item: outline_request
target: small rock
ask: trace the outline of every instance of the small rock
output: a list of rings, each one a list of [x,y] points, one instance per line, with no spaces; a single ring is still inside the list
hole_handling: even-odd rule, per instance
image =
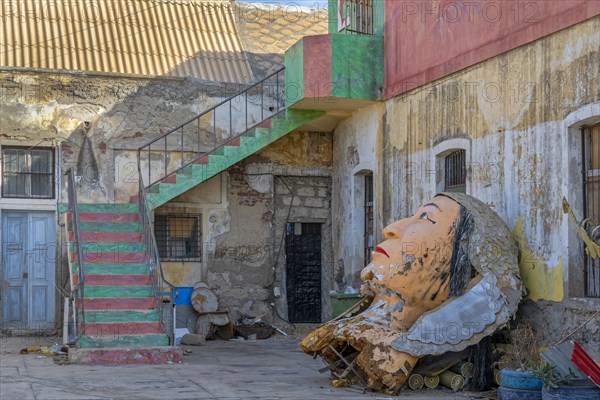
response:
[[[197,346],[201,345],[205,343],[205,336],[203,335],[195,334],[187,333],[189,334],[185,334],[182,338],[182,344],[189,345]]]

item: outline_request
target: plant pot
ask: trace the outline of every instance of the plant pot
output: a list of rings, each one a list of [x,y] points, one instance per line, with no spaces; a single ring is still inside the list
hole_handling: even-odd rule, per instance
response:
[[[535,390],[517,389],[500,386],[498,389],[498,400],[543,400],[542,394],[542,390]]]
[[[596,400],[600,399],[600,388],[595,385],[594,383],[587,379],[578,379],[570,382],[570,385],[562,385],[557,388],[553,388],[546,386],[542,389],[543,400]]]
[[[543,381],[535,376],[529,372],[525,372],[503,369],[501,372],[501,386],[503,387],[517,389],[537,391],[541,391],[543,386]]]

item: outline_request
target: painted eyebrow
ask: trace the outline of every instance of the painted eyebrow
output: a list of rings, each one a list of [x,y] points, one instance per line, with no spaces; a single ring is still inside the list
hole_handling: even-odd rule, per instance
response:
[[[428,203],[426,204],[422,207],[432,206],[436,208],[441,211],[438,205],[434,203]]]

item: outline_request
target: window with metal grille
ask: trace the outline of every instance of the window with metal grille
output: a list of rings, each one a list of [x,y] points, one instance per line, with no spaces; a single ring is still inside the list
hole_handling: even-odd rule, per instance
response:
[[[347,25],[345,31],[350,34],[360,34],[373,35],[374,8],[373,6],[374,0],[346,0],[343,2],[339,2],[340,6],[343,7],[340,14],[347,20]]]
[[[583,175],[584,197],[584,217],[586,222],[583,225],[589,235],[596,243],[600,243],[600,125],[596,125],[583,130],[583,154],[584,166]],[[589,297],[600,297],[600,259],[595,259],[584,254],[586,260],[585,265],[585,282],[586,286],[585,295]]]
[[[455,192],[466,193],[466,154],[465,150],[458,150],[445,157],[445,166],[444,175],[445,181],[444,190],[450,192]]]
[[[2,146],[2,197],[11,198],[26,198],[51,199],[55,198],[54,150],[50,148],[33,148]]]
[[[373,186],[373,175],[368,173],[365,177],[365,188],[364,211],[364,219],[365,223],[364,230],[364,265],[370,264],[374,245],[374,222],[373,209],[374,205]]]
[[[189,214],[185,215],[177,214],[168,214],[166,215],[155,215],[154,224],[154,230],[160,257],[164,261],[201,261],[201,246],[202,242],[201,225],[201,214]]]

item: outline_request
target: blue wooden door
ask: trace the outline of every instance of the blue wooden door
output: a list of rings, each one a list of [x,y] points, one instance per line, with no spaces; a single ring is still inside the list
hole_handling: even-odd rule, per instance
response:
[[[55,236],[55,217],[53,213],[37,212],[3,211],[2,216],[2,324],[3,330],[24,331],[47,331],[52,329],[54,325],[55,303],[54,287],[55,277],[55,255],[56,251]]]

